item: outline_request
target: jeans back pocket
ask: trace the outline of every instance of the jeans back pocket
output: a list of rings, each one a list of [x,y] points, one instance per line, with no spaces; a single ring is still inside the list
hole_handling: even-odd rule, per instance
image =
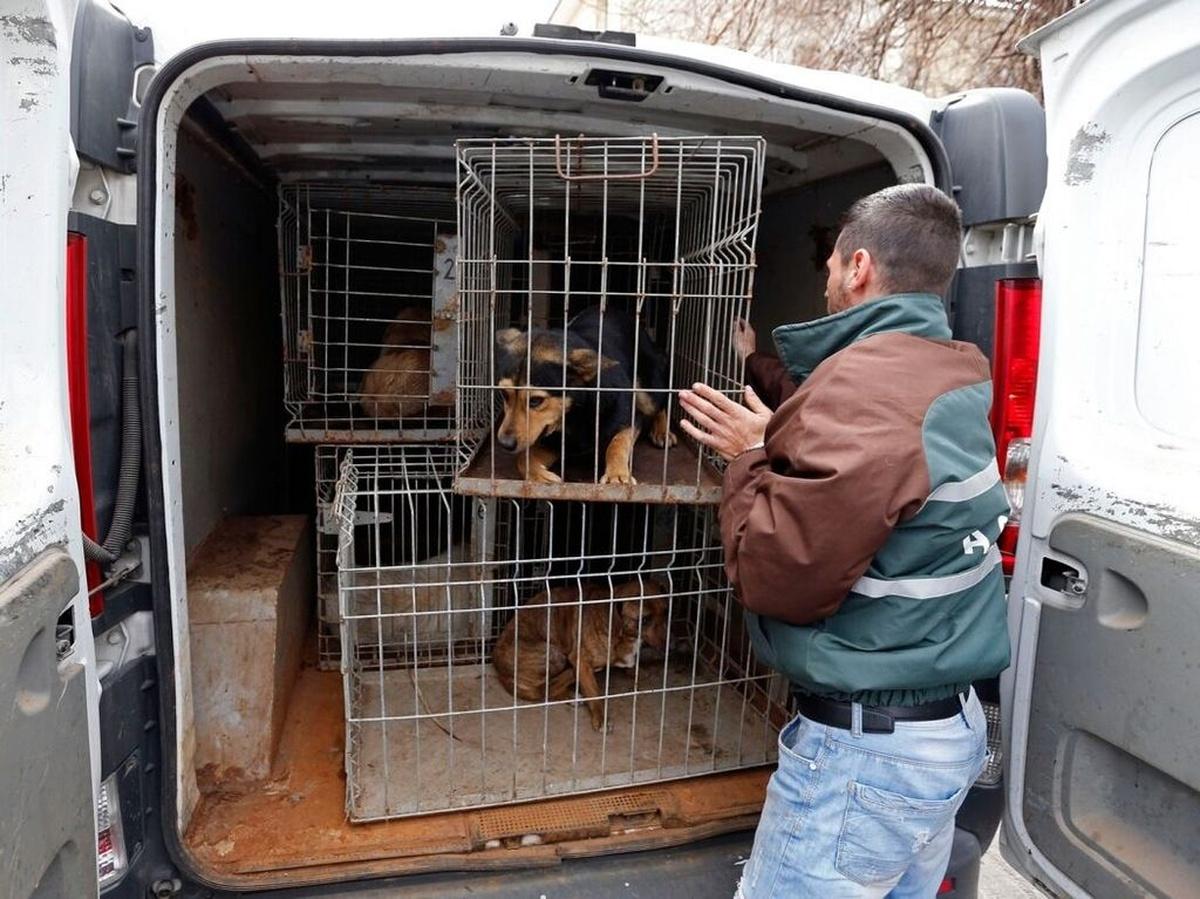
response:
[[[969,784],[945,799],[918,799],[852,781],[836,853],[836,869],[844,876],[863,885],[881,884],[899,878],[922,849],[951,822],[968,789]]]

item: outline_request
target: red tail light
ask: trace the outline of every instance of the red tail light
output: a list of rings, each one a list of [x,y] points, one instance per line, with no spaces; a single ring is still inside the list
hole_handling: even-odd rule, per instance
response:
[[[66,332],[68,397],[75,472],[79,491],[81,525],[84,533],[93,539],[98,539],[94,500],[90,440],[90,411],[88,394],[87,312],[87,239],[81,234],[69,233],[67,240],[66,279]],[[89,562],[86,569],[89,590],[101,582],[101,572],[97,563]],[[90,612],[94,616],[103,611],[103,595],[97,592],[90,597]]]
[[[1005,573],[1012,574],[1017,533],[1024,505],[1024,489],[1028,466],[1034,413],[1040,340],[1042,285],[1039,278],[1019,279],[1005,279],[997,281],[993,362],[993,397],[992,422],[1000,468],[1012,510],[1010,521],[999,541]]]
[[[956,887],[956,882],[954,878],[946,877],[941,883],[937,891],[937,895],[942,895],[952,893]]]

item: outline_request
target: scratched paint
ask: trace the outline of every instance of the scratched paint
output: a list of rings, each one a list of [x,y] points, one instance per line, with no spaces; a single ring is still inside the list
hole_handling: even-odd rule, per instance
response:
[[[56,43],[53,24],[47,19],[43,17],[9,14],[0,17],[0,28],[9,39],[56,49]]]
[[[1088,183],[1094,178],[1096,156],[1110,140],[1110,135],[1093,122],[1081,127],[1072,140],[1070,145],[1064,183],[1069,186],[1076,186]]]
[[[52,542],[49,536],[56,531],[48,527],[49,523],[64,511],[65,501],[60,499],[38,511],[19,519],[8,533],[0,537],[0,580],[4,580],[21,568]]]

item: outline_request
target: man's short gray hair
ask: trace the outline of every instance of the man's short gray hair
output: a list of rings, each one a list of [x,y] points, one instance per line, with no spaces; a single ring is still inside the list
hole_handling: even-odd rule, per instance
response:
[[[920,292],[942,294],[947,290],[957,266],[961,239],[961,215],[955,202],[939,189],[923,184],[903,184],[886,188],[861,198],[852,205],[843,217],[836,246],[844,262],[848,262],[856,249],[866,249],[877,264],[884,288],[890,293]]]

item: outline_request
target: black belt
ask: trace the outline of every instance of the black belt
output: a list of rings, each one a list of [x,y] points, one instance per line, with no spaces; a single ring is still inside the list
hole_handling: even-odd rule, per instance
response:
[[[866,733],[893,733],[895,721],[929,721],[949,718],[959,713],[969,696],[964,693],[944,699],[913,706],[862,706],[862,730]],[[852,703],[828,699],[801,692],[794,692],[798,711],[806,718],[819,723],[846,730],[852,729]]]

